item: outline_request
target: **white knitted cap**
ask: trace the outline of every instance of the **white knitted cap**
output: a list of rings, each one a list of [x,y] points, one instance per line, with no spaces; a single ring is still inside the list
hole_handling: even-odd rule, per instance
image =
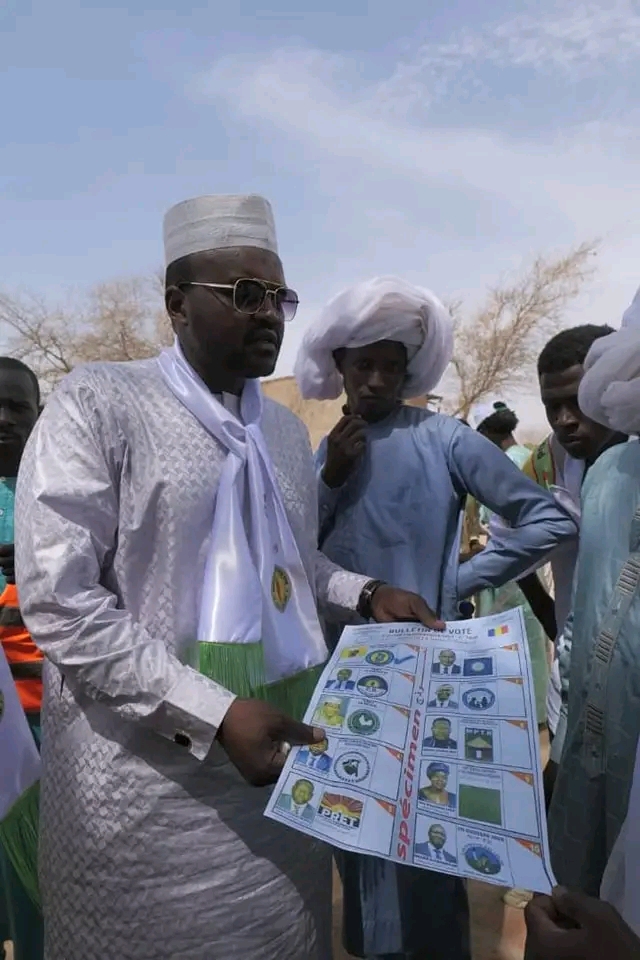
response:
[[[169,209],[164,218],[163,230],[166,265],[188,255],[204,251],[240,246],[255,247],[278,253],[274,218],[272,209],[268,201],[258,195],[219,195],[215,196],[203,196],[181,202]]]

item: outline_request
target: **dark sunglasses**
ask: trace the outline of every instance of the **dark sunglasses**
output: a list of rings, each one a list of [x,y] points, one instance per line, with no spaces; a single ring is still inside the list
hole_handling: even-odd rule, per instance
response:
[[[231,292],[232,303],[235,310],[245,314],[256,314],[263,308],[268,298],[272,299],[273,304],[279,317],[286,322],[293,320],[297,311],[299,300],[296,292],[289,288],[282,286],[269,286],[263,281],[257,279],[241,278],[233,284],[225,284],[191,281],[185,281],[176,285],[181,288],[190,286],[203,287],[216,291],[222,291]]]

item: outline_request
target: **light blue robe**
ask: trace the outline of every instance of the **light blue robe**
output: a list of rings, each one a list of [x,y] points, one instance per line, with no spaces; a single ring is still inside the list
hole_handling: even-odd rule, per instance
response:
[[[605,451],[589,471],[583,484],[581,534],[572,613],[565,628],[570,650],[569,696],[567,733],[549,817],[549,832],[553,868],[559,882],[597,896],[606,863],[626,815],[640,725],[640,512],[635,520],[633,515],[640,505],[640,443],[634,441]],[[622,571],[633,552],[629,567]]]
[[[383,422],[367,426],[367,449],[362,461],[342,488],[330,490],[320,476],[326,457],[326,439],[315,456],[318,474],[321,548],[334,561],[350,569],[418,593],[445,619],[459,619],[459,602],[482,589],[511,581],[549,553],[559,542],[576,536],[576,526],[549,494],[527,478],[495,445],[453,418],[405,405]],[[412,867],[400,867],[377,858],[350,854],[338,857],[343,878],[345,903],[345,947],[356,956],[410,955],[428,945],[434,957],[452,960],[469,956],[467,903],[461,880]],[[492,540],[483,552],[463,565],[459,564],[462,509],[468,494],[521,530],[520,537]],[[339,626],[329,626],[329,642],[338,638]]]
[[[326,440],[322,441],[315,458],[319,480],[320,548],[335,562],[418,593],[445,619],[457,619],[459,602],[486,587],[499,586],[518,577],[560,543],[577,535],[575,524],[549,494],[526,477],[495,445],[453,418],[404,405],[392,417],[367,427],[367,449],[362,462],[342,488],[328,489],[320,476],[326,457]],[[466,563],[459,565],[462,507],[468,494],[519,529],[519,537],[492,539],[484,551]]]

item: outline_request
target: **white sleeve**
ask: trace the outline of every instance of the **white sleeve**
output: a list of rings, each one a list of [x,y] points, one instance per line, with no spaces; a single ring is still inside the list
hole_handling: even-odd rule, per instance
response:
[[[169,651],[165,636],[151,635],[125,609],[119,608],[117,597],[102,585],[102,569],[117,547],[119,496],[118,430],[109,420],[110,414],[79,376],[72,375],[50,399],[25,451],[18,482],[16,506],[16,568],[22,615],[35,643],[58,669],[79,703],[99,702],[128,721],[140,722],[203,760],[235,695],[182,663]]]

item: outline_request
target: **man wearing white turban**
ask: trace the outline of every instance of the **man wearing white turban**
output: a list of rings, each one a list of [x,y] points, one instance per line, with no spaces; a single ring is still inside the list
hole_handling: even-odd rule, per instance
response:
[[[304,339],[304,345],[298,356],[295,374],[304,397],[322,400],[340,397],[343,387],[343,379],[334,353],[339,349],[356,349],[384,340],[401,342],[407,350],[407,366],[401,396],[408,398],[429,394],[438,384],[451,359],[453,344],[453,332],[449,314],[437,298],[427,290],[413,286],[398,278],[384,277],[356,285],[340,294],[326,307],[317,323],[308,329]]]
[[[155,960],[163,956],[183,960],[327,960],[331,951],[331,868],[328,848],[262,817],[268,796],[261,787],[275,781],[290,743],[319,743],[325,733],[299,723],[327,653],[315,604],[347,618],[359,610],[374,618],[435,621],[422,599],[393,588],[368,586],[370,578],[345,572],[317,552],[317,504],[311,453],[305,428],[291,412],[263,398],[257,379],[274,371],[286,322],[296,313],[297,297],[285,284],[270,205],[260,197],[200,197],[174,206],[165,216],[166,306],[177,338],[174,346],[157,358],[131,364],[94,364],[73,372],[51,398],[25,453],[18,483],[16,537],[17,576],[24,621],[46,657],[41,801],[41,880],[47,960]]]
[[[344,417],[319,448],[317,461],[322,549],[335,561],[356,570],[366,569],[382,582],[392,581],[420,594],[443,619],[460,619],[459,604],[481,588],[511,581],[559,542],[576,534],[574,524],[548,493],[540,490],[492,443],[453,418],[401,403],[435,390],[452,356],[452,329],[449,314],[433,294],[396,278],[381,278],[355,286],[332,300],[305,334],[295,367],[303,397],[336,398],[344,385],[347,399]],[[410,866],[400,866],[368,856],[339,854],[345,897],[345,947],[354,956],[406,958],[445,957],[455,960],[469,956],[467,901],[462,881]],[[502,516],[523,533],[515,550],[498,537],[481,554],[459,567],[460,538],[465,500],[469,494]],[[333,640],[338,630],[328,628]]]
[[[624,316],[622,329],[594,342],[584,363],[585,373],[579,388],[579,403],[585,414],[609,430],[632,434],[634,440],[608,448],[590,469],[583,484],[581,531],[572,609],[565,631],[570,643],[561,662],[561,673],[569,672],[566,736],[549,815],[549,832],[554,873],[562,884],[597,896],[606,866],[627,814],[640,728],[640,443],[636,442],[640,431],[640,294]],[[635,868],[625,882],[632,886],[635,881]]]

